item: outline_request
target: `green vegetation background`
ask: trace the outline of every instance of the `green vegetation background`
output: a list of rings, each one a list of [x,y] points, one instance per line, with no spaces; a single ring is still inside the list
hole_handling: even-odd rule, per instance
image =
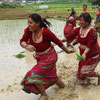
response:
[[[4,3],[0,4],[0,9],[13,9],[11,8],[16,9],[24,9],[28,11],[28,12],[35,13],[33,12],[38,13],[50,12],[59,13],[70,13],[69,9],[73,7],[77,13],[77,17],[82,11],[82,6],[83,4],[87,4],[88,6],[88,8],[90,12],[91,13],[93,18],[97,17],[96,16],[97,10],[94,10],[94,7],[95,9],[97,5],[92,5],[91,2],[87,2],[90,0],[79,0],[79,2],[74,3],[76,2],[67,2],[70,0],[58,0],[58,1],[46,3],[38,4],[30,4],[26,5],[14,4],[8,4]],[[48,5],[48,9],[39,9],[40,4],[41,5]]]

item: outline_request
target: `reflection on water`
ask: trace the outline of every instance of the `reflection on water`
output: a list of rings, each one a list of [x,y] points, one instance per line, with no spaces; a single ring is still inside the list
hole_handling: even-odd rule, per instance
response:
[[[27,19],[25,20],[0,20],[0,44],[3,44],[1,45],[6,44],[14,44],[19,43],[19,41],[22,36],[24,32],[24,30],[27,26]],[[65,23],[65,22],[57,20],[52,19],[48,19],[48,21],[50,21],[53,26],[51,27],[51,31],[52,31],[59,37],[63,36],[63,30]]]
[[[27,22],[26,20],[1,20],[0,23],[0,44],[12,44],[19,43],[19,40],[21,36],[22,33],[23,35],[23,30],[25,26],[26,28]]]

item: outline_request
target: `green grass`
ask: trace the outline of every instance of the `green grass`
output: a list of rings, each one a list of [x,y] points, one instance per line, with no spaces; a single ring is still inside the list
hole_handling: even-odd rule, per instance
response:
[[[71,11],[68,11],[69,8],[69,10],[73,7],[77,13],[77,16],[79,16],[82,11],[82,7],[83,3],[82,4],[76,3],[70,3],[72,4],[68,3],[61,3],[63,4],[57,3],[43,3],[45,4],[32,4],[23,6],[19,5],[18,4],[13,6],[14,5],[10,5],[9,9],[13,9],[10,7],[14,7],[14,9],[26,9],[24,10],[28,13],[26,14],[35,13],[43,13],[47,12],[50,13],[48,12],[52,13],[52,12],[60,14],[59,13],[69,14]],[[97,7],[88,3],[86,3],[88,6],[88,8],[92,16],[92,18],[95,18],[96,17],[97,9],[93,10],[92,9],[93,7]],[[48,9],[39,9],[39,6],[42,5],[48,5]]]
[[[28,5],[25,7],[30,8],[31,8],[37,12],[37,13],[42,12],[44,12],[49,11],[47,12],[51,11],[59,13],[69,13],[71,12],[66,10],[73,8],[72,7],[76,10],[77,14],[80,14],[82,11],[82,4],[78,4],[72,3],[74,4],[45,4],[43,5],[48,5],[48,9],[39,9],[39,7],[41,4],[32,5],[28,6]],[[91,8],[93,7],[97,7],[93,5],[92,7],[92,5],[88,5],[88,8],[91,14],[95,14],[98,12],[96,11],[92,11]]]

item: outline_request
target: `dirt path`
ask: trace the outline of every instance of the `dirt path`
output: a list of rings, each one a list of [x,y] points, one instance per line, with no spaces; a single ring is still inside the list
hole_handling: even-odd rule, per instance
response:
[[[32,13],[33,13],[35,12],[31,9],[0,9],[0,19],[26,19],[28,16],[29,15]],[[63,13],[57,13],[53,11],[49,11],[48,13],[47,11],[43,13],[39,13],[42,17],[46,17],[55,18],[63,19],[64,18],[65,19],[68,15],[69,17],[69,14]]]

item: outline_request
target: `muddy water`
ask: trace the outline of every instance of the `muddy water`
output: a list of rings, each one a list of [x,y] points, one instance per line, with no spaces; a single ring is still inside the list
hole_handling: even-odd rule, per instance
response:
[[[0,25],[0,100],[38,100],[38,99],[40,95],[27,94],[22,91],[21,89],[20,82],[27,71],[31,69],[36,62],[33,58],[32,56],[33,54],[26,51],[27,52],[26,54],[26,58],[20,59],[15,58],[14,55],[22,51],[25,51],[24,49],[20,47],[19,42],[19,41],[22,36],[24,28],[27,26],[27,20],[19,20],[11,21],[13,20],[5,21],[7,20],[1,22]],[[47,92],[49,96],[49,100],[99,100],[100,96],[100,86],[97,85],[97,78],[92,78],[90,79],[91,85],[85,87],[78,85],[77,79],[76,77],[78,62],[76,59],[76,53],[71,54],[67,54],[63,52],[58,54],[57,71],[59,77],[64,81],[65,85],[66,85],[64,89],[60,89],[55,85],[47,90]],[[51,27],[51,29],[61,40],[63,37],[63,28],[65,24],[65,22],[56,20],[50,19],[50,21],[53,25],[53,27]],[[98,71],[100,74],[100,63],[95,70]],[[55,45],[55,49],[60,52],[60,48],[56,46]],[[100,40],[99,38],[99,42],[100,44]]]

